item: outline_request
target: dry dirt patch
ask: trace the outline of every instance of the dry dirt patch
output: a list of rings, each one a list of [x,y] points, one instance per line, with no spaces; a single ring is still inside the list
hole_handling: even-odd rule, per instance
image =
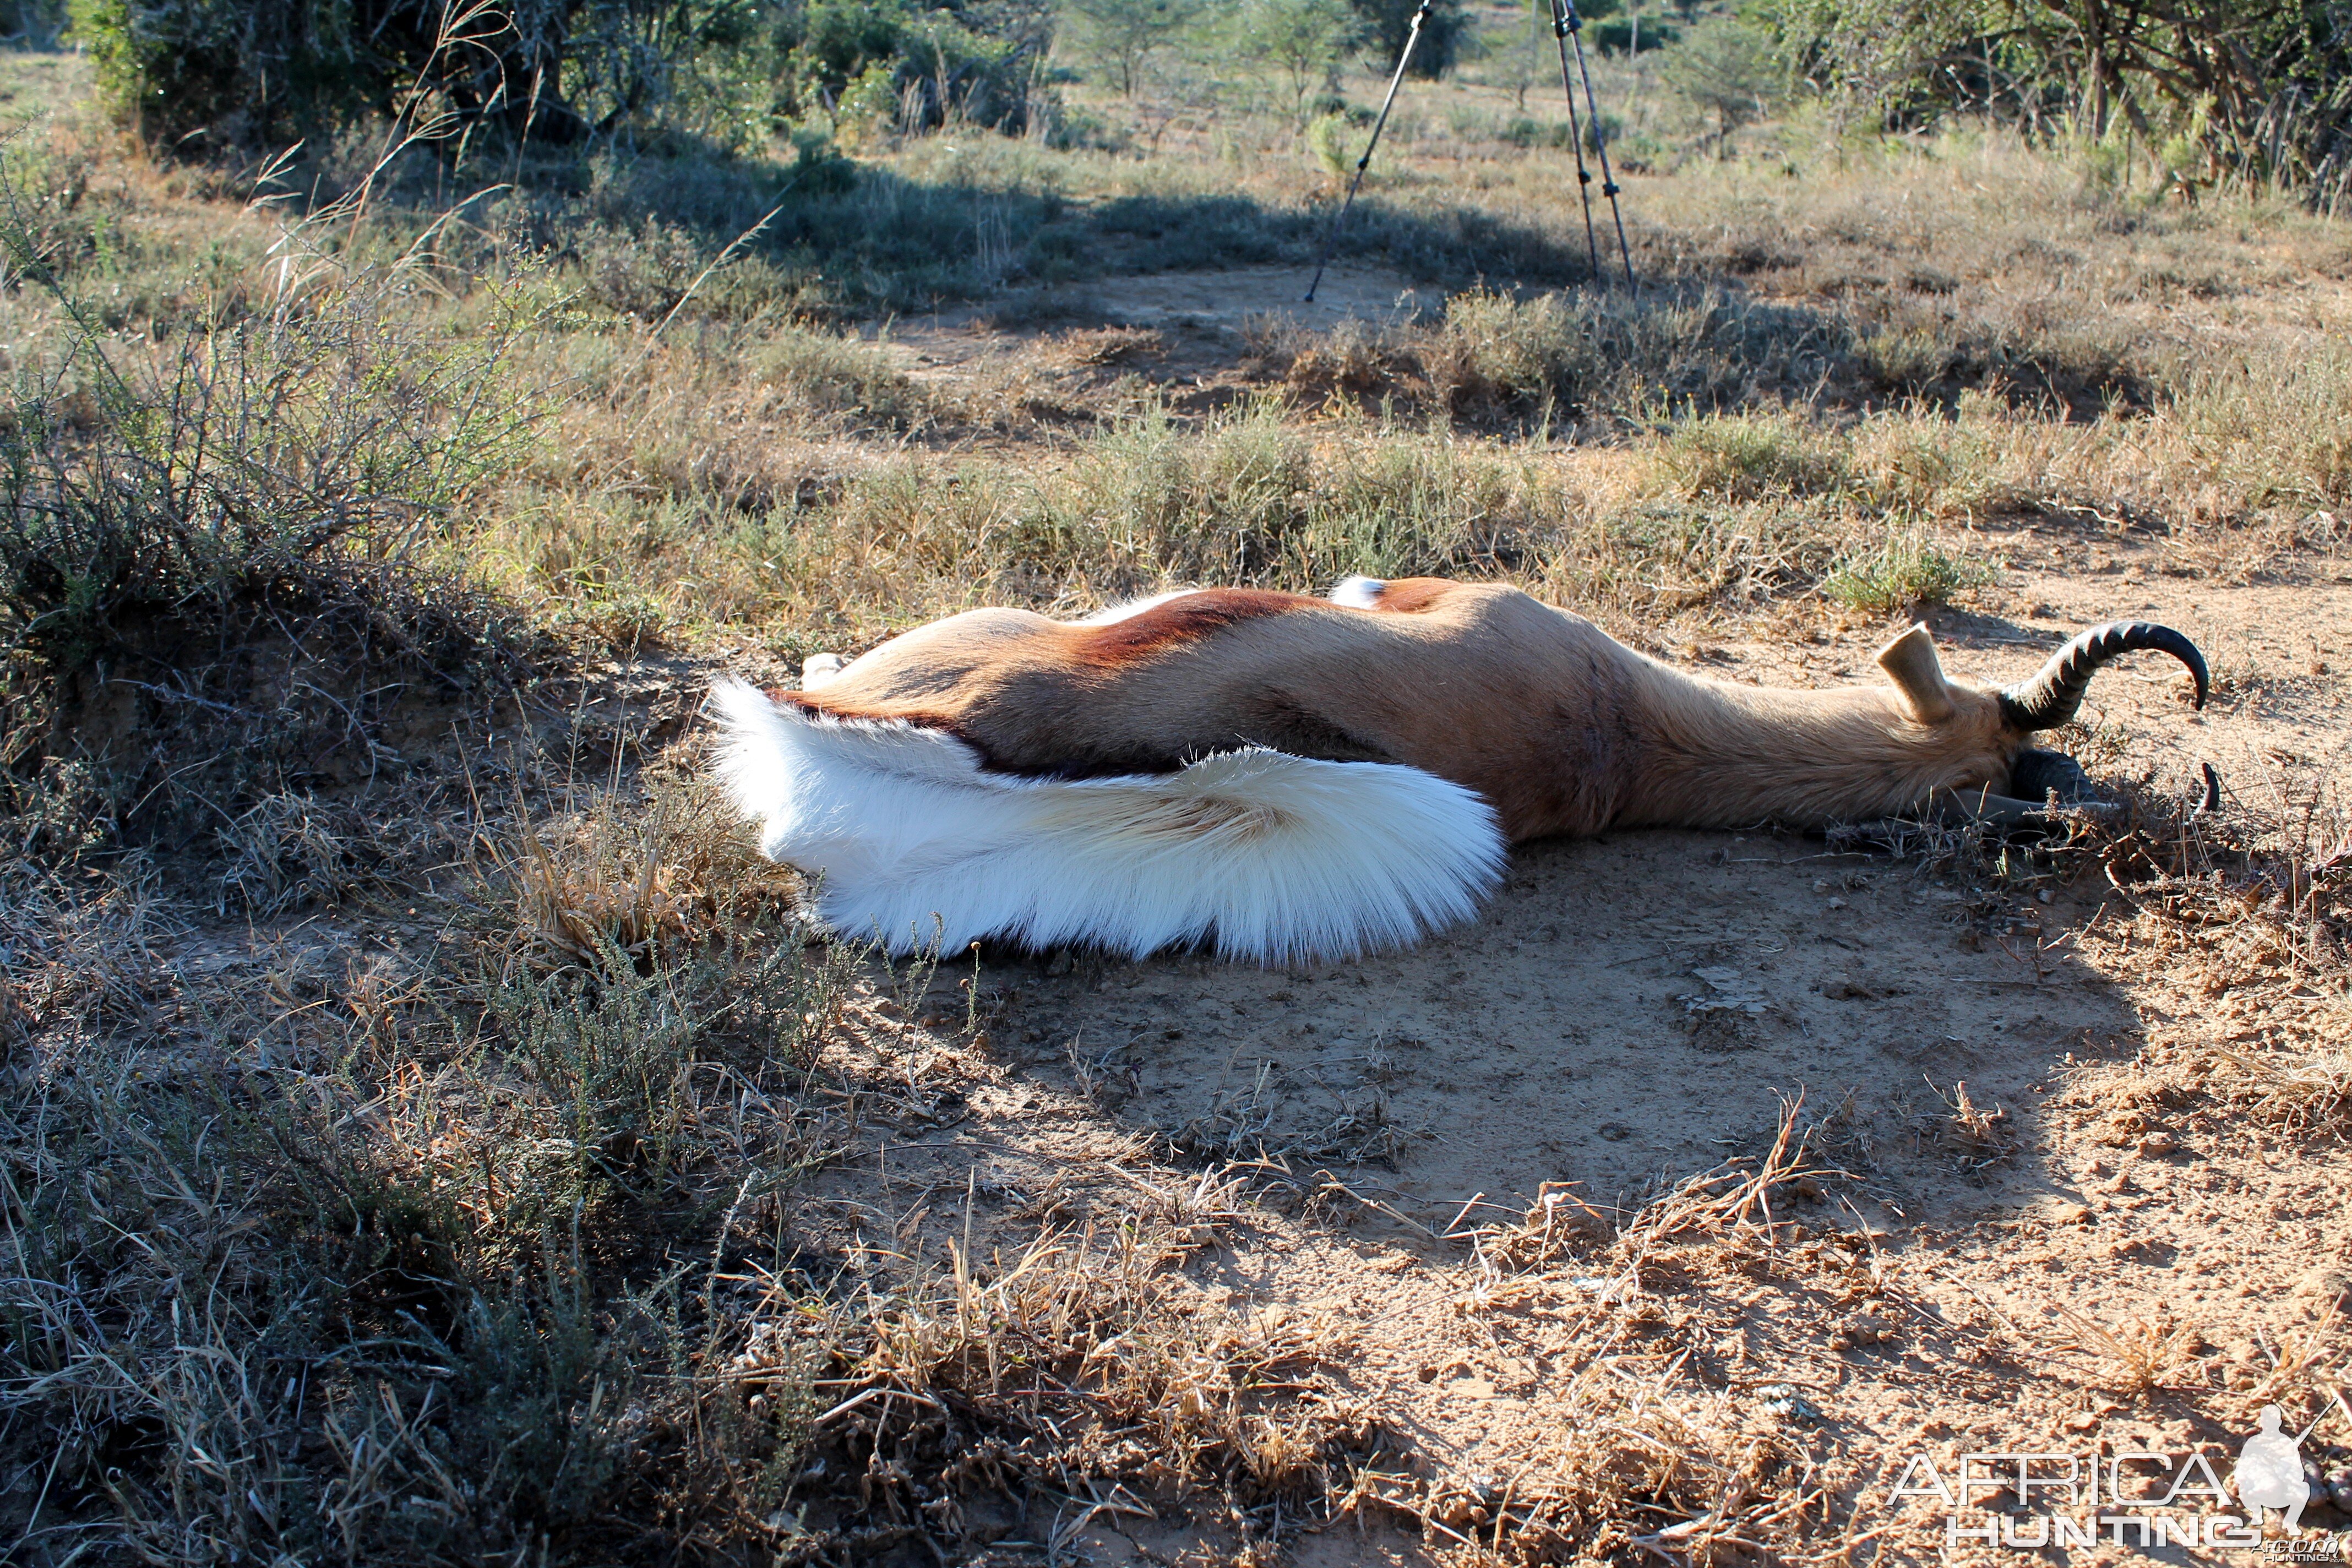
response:
[[[1664,833],[1535,846],[1517,855],[1508,886],[1475,924],[1405,952],[1303,972],[1265,972],[1170,958],[1036,978],[1019,1015],[1057,1067],[1066,1057],[1120,1113],[1195,1155],[1370,1167],[1352,1182],[1437,1231],[1474,1196],[1522,1212],[1546,1183],[1566,1182],[1604,1206],[1634,1203],[1667,1181],[1770,1142],[1784,1097],[1832,1116],[1906,1213],[1951,1203],[1948,1153],[1934,1140],[1956,1081],[2032,1136],[2034,1090],[2067,1053],[2128,1047],[2135,1028],[2129,1009],[2063,951],[2040,948],[2043,912],[2002,911],[1971,889],[1800,839]]]
[[[1302,268],[1256,268],[1144,274],[1090,283],[1046,285],[991,302],[893,322],[878,335],[896,363],[916,380],[954,384],[1006,370],[1024,358],[1067,368],[1138,367],[1167,384],[1223,383],[1238,374],[1255,337],[1279,328],[1324,332],[1350,321],[1373,329],[1413,321],[1440,305],[1440,298],[1384,269],[1346,265],[1327,268],[1312,303],[1303,298],[1314,272]]]

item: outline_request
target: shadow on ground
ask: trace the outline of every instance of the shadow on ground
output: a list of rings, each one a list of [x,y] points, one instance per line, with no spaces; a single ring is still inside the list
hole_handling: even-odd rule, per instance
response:
[[[2130,1052],[2138,1039],[2132,1012],[2096,975],[2066,957],[2063,916],[2027,900],[2022,915],[1904,862],[1832,853],[1814,840],[1658,832],[1519,850],[1506,888],[1476,923],[1403,953],[1286,973],[1167,956],[1142,963],[1021,963],[1001,976],[1015,992],[1009,1037],[1034,1077],[1082,1091],[1125,1126],[1161,1135],[1195,1160],[1269,1159],[1300,1173],[1324,1169],[1435,1229],[1470,1198],[1522,1206],[1548,1182],[1567,1182],[1603,1206],[1632,1205],[1675,1180],[1769,1145],[1784,1106],[1801,1095],[1822,1153],[1902,1217],[1917,1219],[2032,1200],[2043,1184],[2031,1152],[2043,1138],[2038,1107],[2064,1058]]]

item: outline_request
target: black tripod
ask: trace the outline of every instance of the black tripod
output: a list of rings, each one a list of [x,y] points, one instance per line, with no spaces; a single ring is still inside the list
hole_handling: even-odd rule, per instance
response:
[[[1576,76],[1580,76],[1593,127],[1594,148],[1601,165],[1602,192],[1610,203],[1629,290],[1635,285],[1618,197],[1621,188],[1613,179],[1580,38],[1582,23],[1572,0],[1549,0],[1570,121],[1593,276],[1597,281],[1602,277],[1590,198],[1591,177],[1585,162],[1583,137],[1570,60],[1570,44],[1574,46]],[[1358,161],[1342,204],[1330,220],[1305,302],[1313,302],[1343,224],[1355,200],[1433,5],[1433,0],[1421,0],[1363,154]]]
[[[1433,11],[1433,0],[1423,0],[1411,20],[1410,30],[1390,83],[1384,101],[1365,150],[1358,163],[1345,197],[1328,226],[1314,277],[1304,300],[1312,303],[1340,229],[1357,195],[1421,36],[1423,25]]]
[[[1596,280],[1602,277],[1590,198],[1591,177],[1586,164],[1574,83],[1571,78],[1570,54],[1573,44],[1575,75],[1580,78],[1591,122],[1594,151],[1601,165],[1601,189],[1611,206],[1629,290],[1636,287],[1618,199],[1621,188],[1613,179],[1606,149],[1606,142],[1580,36],[1583,24],[1572,0],[1551,0],[1553,25],[1576,159],[1591,261]]]

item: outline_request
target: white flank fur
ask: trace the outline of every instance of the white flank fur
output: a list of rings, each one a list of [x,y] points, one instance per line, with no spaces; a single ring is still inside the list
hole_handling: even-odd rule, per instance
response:
[[[1355,574],[1343,580],[1331,591],[1329,602],[1344,606],[1364,609],[1376,608],[1378,597],[1389,586],[1385,581]]]
[[[1101,626],[1114,624],[1169,602],[1202,591],[1195,588],[1182,588],[1109,605],[1091,616],[1072,624],[1082,626]]]
[[[956,951],[982,937],[1039,948],[1084,943],[1134,956],[1213,939],[1221,956],[1269,963],[1339,956],[1412,942],[1430,931],[1468,918],[1498,880],[1507,851],[1494,812],[1476,794],[1410,766],[1307,759],[1259,748],[1210,756],[1168,774],[1076,781],[1013,777],[984,773],[976,753],[951,735],[898,721],[842,720],[782,710],[748,684],[722,682],[710,694],[723,730],[719,771],[736,803],[762,822],[762,852],[816,878],[820,917],[843,936],[878,939],[893,952]]]

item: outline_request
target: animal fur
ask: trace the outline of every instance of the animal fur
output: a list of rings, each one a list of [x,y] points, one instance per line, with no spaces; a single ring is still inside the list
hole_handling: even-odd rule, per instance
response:
[[[1040,948],[1084,942],[1138,956],[1169,946],[1213,943],[1223,956],[1272,963],[1403,944],[1469,916],[1498,879],[1506,849],[1490,807],[1467,790],[1410,766],[1307,759],[1257,747],[1214,753],[1159,775],[1066,780],[990,773],[974,749],[943,731],[894,719],[847,719],[774,704],[751,687],[733,682],[712,693],[728,732],[720,770],[737,802],[764,820],[762,851],[816,878],[818,913],[836,931],[881,941],[891,952],[954,951],[984,937]]]
[[[2000,790],[2024,742],[1991,690],[1946,680],[1925,627],[1915,627],[1881,653],[1889,686],[1819,691],[1766,689],[1691,676],[1623,647],[1584,620],[1503,585],[1355,578],[1327,600],[1237,588],[1165,595],[1071,624],[1010,608],[971,611],[912,631],[772,700],[740,684],[719,689],[725,778],[743,810],[764,820],[764,850],[822,879],[822,914],[835,928],[904,948],[992,937],[1040,946],[1087,941],[1129,954],[1212,940],[1222,953],[1269,962],[1406,942],[1468,914],[1496,878],[1505,842],[1634,826],[1819,825],[1916,809],[1940,791]]]

